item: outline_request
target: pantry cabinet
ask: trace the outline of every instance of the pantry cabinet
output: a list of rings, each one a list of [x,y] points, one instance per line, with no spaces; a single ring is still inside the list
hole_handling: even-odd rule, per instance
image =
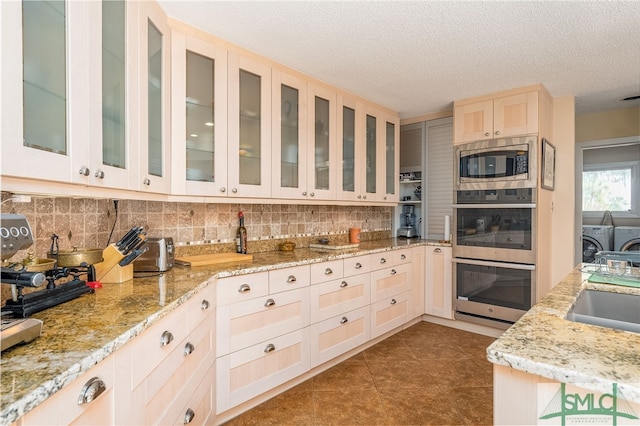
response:
[[[538,132],[538,91],[529,92],[474,102],[455,102],[454,107],[454,144],[460,144],[480,140],[515,136],[529,134]]]
[[[425,313],[431,315],[437,316],[448,319],[453,319],[453,305],[452,301],[453,295],[452,264],[452,248],[443,246],[437,247],[426,246],[426,253],[425,284]]]

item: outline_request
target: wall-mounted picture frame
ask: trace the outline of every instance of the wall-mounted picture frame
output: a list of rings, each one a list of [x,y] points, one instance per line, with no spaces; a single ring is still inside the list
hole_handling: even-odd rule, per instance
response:
[[[542,138],[542,177],[541,184],[542,188],[553,191],[555,184],[555,156],[556,150],[555,146],[550,143],[546,138]]]

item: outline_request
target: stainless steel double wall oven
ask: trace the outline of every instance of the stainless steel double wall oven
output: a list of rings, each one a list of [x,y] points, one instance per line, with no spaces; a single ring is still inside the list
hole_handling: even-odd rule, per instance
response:
[[[453,245],[454,306],[456,318],[505,328],[518,319],[531,307],[535,297],[536,275],[536,256],[537,136],[482,141],[456,146],[454,150],[455,154],[454,230]]]

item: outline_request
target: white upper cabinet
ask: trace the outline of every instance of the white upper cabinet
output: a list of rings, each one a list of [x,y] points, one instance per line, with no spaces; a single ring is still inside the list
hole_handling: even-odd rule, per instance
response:
[[[363,126],[359,123],[360,115],[356,113],[356,100],[341,94],[338,95],[337,114],[337,128],[338,134],[336,146],[337,150],[338,165],[337,170],[337,199],[342,200],[355,201],[362,191],[360,187],[361,181],[359,176],[363,175],[364,154],[360,143],[363,139]]]
[[[308,117],[307,100],[307,82],[301,78],[290,75],[275,69],[272,73],[272,160],[273,179],[272,184],[272,197],[277,198],[304,199],[308,197],[308,166],[307,157],[313,153],[308,150],[309,144],[307,129]]]
[[[138,154],[140,168],[138,173],[132,175],[132,188],[148,192],[169,193],[171,185],[170,175],[171,167],[170,144],[170,89],[171,85],[170,74],[170,56],[171,36],[165,15],[159,5],[153,2],[139,2],[139,21],[140,48],[139,53],[139,74],[140,78],[139,91],[139,132],[140,142]]]
[[[328,88],[310,84],[308,88],[309,96],[308,109],[309,107],[308,145],[312,150],[311,155],[308,155],[308,199],[335,200],[336,188],[336,175],[335,171],[337,167],[336,132],[336,92]]]
[[[172,36],[172,166],[172,193],[177,194],[226,196],[227,180],[227,51],[223,48],[174,30]]]
[[[388,202],[397,203],[399,199],[399,131],[400,127],[398,118],[388,114],[382,114],[383,126],[380,131],[383,133],[384,147],[384,172],[383,177],[384,181],[383,186],[383,201]]]
[[[269,66],[233,52],[229,52],[228,61],[228,195],[232,197],[244,197],[271,198],[271,70]]]

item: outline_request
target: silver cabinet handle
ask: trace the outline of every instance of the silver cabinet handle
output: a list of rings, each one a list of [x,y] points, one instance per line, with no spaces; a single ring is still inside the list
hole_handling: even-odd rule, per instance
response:
[[[316,193],[312,192],[310,194],[311,197],[315,196],[315,194]]]
[[[436,248],[435,250],[434,248],[434,252],[437,253],[441,253],[442,250],[440,248]]]
[[[402,260],[406,259],[406,255],[405,254],[401,254],[400,259],[401,257],[401,261]]]
[[[232,188],[232,192],[235,193],[239,192],[238,191],[237,188]]]
[[[287,279],[287,283],[293,283],[297,281],[296,277],[293,275],[289,275]]]
[[[143,184],[147,186],[149,186],[151,182],[149,178],[145,178],[143,181]]]
[[[106,391],[106,385],[102,380],[97,377],[94,377],[87,381],[81,390],[78,399],[78,405],[86,404],[92,401],[104,392]]]
[[[243,285],[239,286],[238,291],[240,293],[245,293],[250,291],[251,290],[249,285],[247,284],[241,284]]]
[[[360,199],[362,198],[362,195],[358,195],[357,198]]]
[[[266,307],[270,307],[275,305],[276,303],[273,299],[269,298],[270,299],[267,299],[264,305]]]
[[[500,131],[496,131],[495,134],[496,135],[500,135]]]
[[[195,416],[195,412],[190,408],[186,410],[185,415],[183,420],[183,424],[186,424],[184,425],[191,423]]]
[[[307,191],[305,191],[301,194],[304,196],[307,196]]]
[[[203,299],[200,306],[202,311],[209,309],[210,305],[210,302],[208,300],[204,299]]]
[[[85,176],[89,176],[90,172],[90,169],[85,166],[82,166],[79,171],[79,174]]]
[[[397,303],[396,299],[392,299],[390,303],[392,305],[393,305]]]
[[[221,187],[220,190],[220,192],[224,193],[226,192],[226,188],[225,187]]]
[[[267,345],[264,350],[265,353],[269,353],[275,351],[275,345],[274,345],[270,343],[270,344]]]
[[[358,262],[355,265],[355,269],[360,269],[362,268],[362,264]]]
[[[391,275],[394,275],[398,272],[394,269],[392,269],[390,272]]]
[[[365,195],[364,194],[363,199],[367,199],[367,196]]]
[[[381,258],[380,261],[381,264],[383,264],[387,262],[386,259],[387,258]]]
[[[489,132],[485,132],[484,136],[485,135],[486,136],[490,136],[490,133]]]
[[[162,347],[168,345],[173,341],[174,337],[172,333],[168,331],[164,331],[161,336],[160,342],[160,346]]]
[[[340,319],[340,324],[346,324],[344,323],[348,322],[348,318],[346,317],[342,317],[341,321]]]
[[[326,274],[324,275],[329,275],[333,273],[332,269],[330,268],[326,268],[324,273]]]
[[[348,286],[348,283],[346,281],[342,281],[340,285],[341,288],[344,288]]]
[[[104,171],[98,169],[94,175],[96,178],[100,179],[104,179],[105,175]]]
[[[185,345],[183,355],[186,356],[190,355],[195,350],[195,346],[192,343],[188,342]]]

